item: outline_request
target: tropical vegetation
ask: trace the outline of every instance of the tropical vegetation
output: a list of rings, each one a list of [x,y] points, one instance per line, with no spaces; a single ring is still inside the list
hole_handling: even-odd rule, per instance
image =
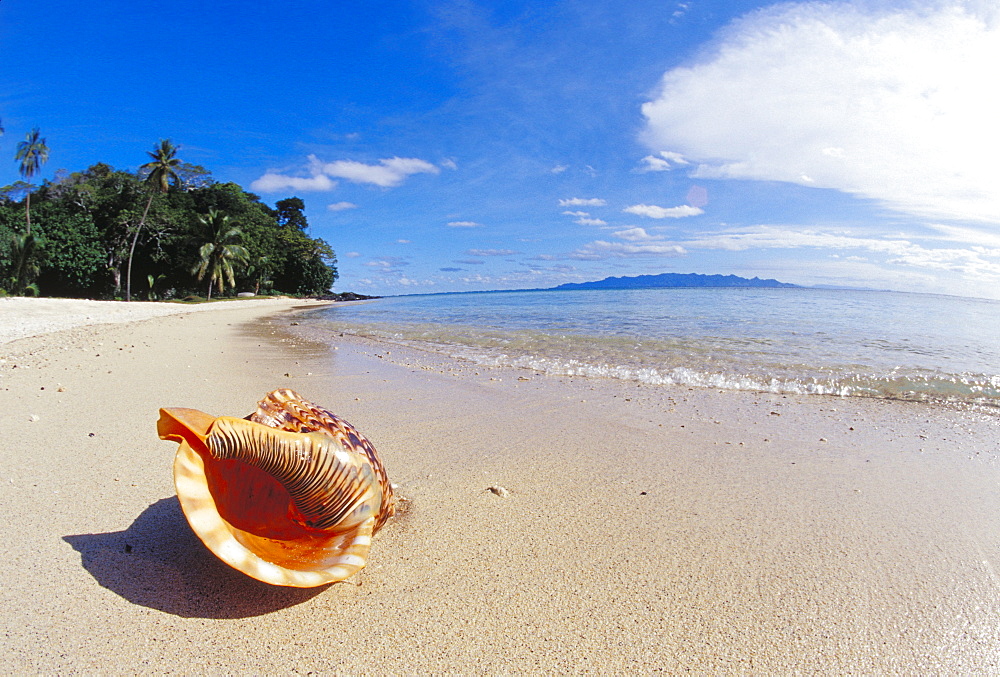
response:
[[[180,180],[176,168],[181,162],[176,156],[177,148],[168,140],[161,140],[159,146],[148,154],[152,160],[140,167],[140,173],[146,172],[145,183],[154,187],[159,193],[166,193],[172,185],[177,185]],[[144,225],[155,193],[151,191],[145,206],[142,217],[134,233],[129,253],[126,277],[126,301],[131,301],[131,276],[132,264],[136,243]]]
[[[36,127],[26,135],[26,139],[18,145],[15,159],[19,161],[19,171],[23,179],[27,182],[40,171],[41,167],[48,159],[49,150],[44,139],[40,137],[40,130]],[[30,210],[30,189],[26,194],[25,204],[26,220],[26,233],[30,235],[31,231]]]
[[[235,264],[247,265],[249,254],[246,248],[242,246],[242,232],[231,221],[231,217],[211,208],[207,217],[198,217],[205,229],[206,241],[199,249],[199,260],[192,269],[192,273],[200,280],[207,276],[209,280],[207,297],[211,298],[213,286],[217,286],[220,295],[225,291],[224,283],[228,281],[230,286],[235,286]]]
[[[45,140],[35,128],[17,148],[16,158],[23,181],[0,188],[0,293],[75,297],[132,299],[133,291],[149,299],[185,298],[192,295],[216,297],[245,292],[302,295],[327,294],[337,278],[336,254],[324,239],[310,237],[304,202],[299,197],[284,198],[271,207],[235,183],[216,182],[207,169],[178,159],[178,148],[169,140],[160,140],[138,171],[120,170],[103,163],[72,173],[60,170],[53,179],[31,184],[50,154]]]

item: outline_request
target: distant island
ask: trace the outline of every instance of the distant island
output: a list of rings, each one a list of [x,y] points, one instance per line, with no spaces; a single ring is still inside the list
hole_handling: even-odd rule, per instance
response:
[[[343,292],[339,293],[332,293],[320,295],[315,295],[311,298],[321,301],[329,301],[340,302],[364,300],[373,300],[382,298],[383,297],[359,294],[354,292]]]
[[[610,277],[597,281],[578,283],[566,283],[553,288],[553,290],[618,289],[677,288],[795,288],[800,286],[771,279],[761,279],[757,277],[750,279],[732,275],[707,275],[692,273],[685,274],[673,273],[664,273],[656,275],[643,275],[628,277]]]

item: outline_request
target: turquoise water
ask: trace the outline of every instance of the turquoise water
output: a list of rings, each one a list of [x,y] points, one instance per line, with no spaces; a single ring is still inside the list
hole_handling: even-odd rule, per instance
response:
[[[483,364],[526,367],[542,373],[625,379],[651,384],[674,384],[781,393],[824,394],[957,402],[1000,407],[1000,301],[918,294],[808,289],[653,289],[474,293],[392,297],[364,303],[335,305],[305,315],[302,322],[320,332],[343,332],[430,349]]]

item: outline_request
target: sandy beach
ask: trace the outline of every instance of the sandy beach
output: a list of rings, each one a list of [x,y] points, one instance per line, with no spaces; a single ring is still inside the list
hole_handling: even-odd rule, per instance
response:
[[[350,674],[479,673],[917,674],[998,673],[1000,664],[1000,418],[914,403],[645,386],[597,379],[547,377],[512,369],[489,369],[387,344],[338,335],[333,346],[294,333],[298,301],[223,303],[204,311],[120,318],[120,304],[85,309],[86,319],[65,324],[40,320],[45,300],[0,300],[0,473],[4,567],[0,577],[0,656],[10,673]],[[246,416],[265,392],[287,386],[349,420],[375,443],[408,508],[374,538],[369,565],[357,580],[313,589],[274,588],[228,568],[199,543],[180,512],[170,473],[175,444],[158,440],[155,425],[159,406],[193,407],[217,415]],[[118,323],[92,324],[115,315]]]

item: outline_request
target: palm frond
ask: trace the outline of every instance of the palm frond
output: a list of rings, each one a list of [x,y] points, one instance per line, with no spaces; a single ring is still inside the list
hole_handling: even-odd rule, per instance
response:
[[[36,127],[26,135],[25,140],[18,144],[15,159],[20,161],[19,171],[26,180],[37,174],[43,164],[48,160],[49,150],[46,144],[46,139],[40,137],[40,130]]]

